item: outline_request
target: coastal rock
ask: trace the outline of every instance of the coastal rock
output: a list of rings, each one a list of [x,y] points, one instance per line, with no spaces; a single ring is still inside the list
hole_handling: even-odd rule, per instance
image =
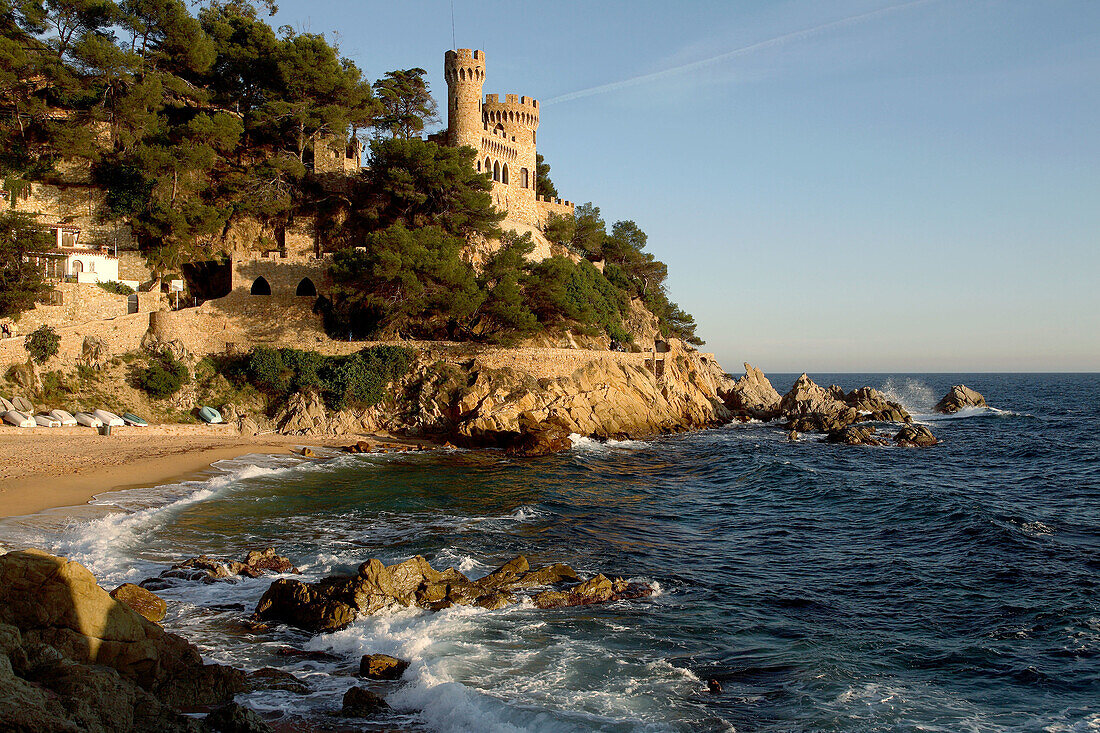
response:
[[[158,596],[146,589],[134,584],[126,583],[110,592],[111,597],[125,604],[145,618],[155,623],[162,621],[167,611],[167,603]]]
[[[894,439],[897,444],[904,447],[929,447],[935,445],[939,442],[927,427],[920,425],[905,425],[897,434]]]
[[[311,689],[306,683],[291,673],[271,667],[266,667],[246,673],[250,690],[277,690],[302,694],[308,693]]]
[[[728,408],[736,414],[742,414],[761,420],[772,420],[779,416],[781,397],[761,370],[755,368],[747,362],[744,365],[746,374],[724,389],[720,389],[720,393]]]
[[[342,599],[346,594],[332,584],[308,584],[292,579],[281,579],[274,582],[262,596],[253,616],[258,620],[275,620],[312,631],[333,631],[344,628],[359,616],[356,607]]]
[[[0,633],[0,644],[11,669],[22,680],[46,687],[56,696],[38,706],[50,719],[75,721],[73,727],[45,724],[23,728],[30,730],[193,730],[197,727],[170,709],[224,703],[246,688],[244,673],[221,665],[204,665],[198,650],[183,638],[167,632],[106,592],[82,565],[35,549],[0,555],[0,586],[5,590],[0,601],[0,623],[7,633]],[[33,698],[35,694],[13,681],[17,699],[23,692]],[[0,720],[10,721],[4,708]]]
[[[370,691],[360,687],[352,687],[344,694],[341,714],[345,716],[365,718],[374,716],[389,709],[389,706],[382,697]]]
[[[524,412],[518,419],[520,431],[514,442],[508,446],[506,452],[510,455],[528,457],[543,456],[571,449],[570,429],[558,420],[540,421],[532,412]]]
[[[397,606],[415,606],[436,611],[458,605],[472,605],[495,610],[517,602],[517,592],[531,588],[551,586],[571,582],[577,583],[564,591],[545,591],[535,596],[537,606],[541,595],[546,608],[644,597],[654,592],[648,585],[620,580],[611,581],[600,575],[581,583],[574,569],[560,563],[531,570],[526,558],[519,555],[483,578],[473,581],[452,568],[436,571],[421,555],[404,562],[385,567],[377,558],[364,562],[355,576],[332,576],[311,584],[291,579],[278,580],[270,586],[261,599],[252,618],[254,622],[279,621],[312,631],[334,631],[345,627],[357,618]]]
[[[910,422],[911,418],[909,414],[899,403],[888,400],[882,393],[872,387],[862,387],[851,392],[843,397],[844,403],[862,413],[860,418],[888,422]]]
[[[933,408],[935,412],[943,414],[953,414],[965,408],[972,407],[988,407],[985,398],[979,393],[963,385],[954,385],[950,390]]]
[[[827,442],[851,445],[880,446],[889,444],[884,440],[876,437],[874,428],[866,426],[854,425],[849,425],[841,429],[830,432],[827,438]]]
[[[319,432],[324,433],[327,420],[325,406],[318,392],[312,391],[298,392],[291,395],[275,417],[276,428],[281,435],[306,435]]]
[[[190,558],[161,573],[160,578],[181,578],[187,580],[223,580],[239,576],[255,578],[267,573],[291,573],[296,574],[300,572],[287,557],[280,556],[272,546],[261,551],[251,550],[243,561],[234,561],[206,556]],[[158,585],[144,580],[142,586],[149,589]]]
[[[654,592],[653,588],[643,583],[631,583],[621,578],[611,581],[601,574],[563,591],[543,591],[532,597],[532,602],[537,608],[546,609],[585,605],[622,600],[632,600],[649,596]]]
[[[235,702],[231,702],[210,712],[204,721],[207,726],[218,733],[274,733],[274,728],[263,719],[258,713]]]
[[[409,662],[384,654],[369,654],[363,656],[360,663],[360,676],[370,679],[391,681],[399,679],[409,666]]]
[[[837,397],[836,392],[824,388],[816,384],[807,374],[803,373],[788,392],[782,397],[779,408],[782,415],[788,418],[811,416],[835,416],[844,411],[850,409],[848,405]]]

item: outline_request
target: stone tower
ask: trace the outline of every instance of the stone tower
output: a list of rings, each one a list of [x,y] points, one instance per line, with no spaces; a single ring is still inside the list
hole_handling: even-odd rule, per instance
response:
[[[444,72],[448,87],[448,126],[445,138],[447,144],[454,146],[469,146],[479,152],[474,166],[492,180],[492,204],[505,212],[508,220],[542,228],[551,214],[572,217],[574,212],[572,203],[538,196],[536,189],[536,136],[540,120],[539,102],[530,97],[506,93],[502,102],[498,94],[481,95],[485,76],[485,55],[481,50],[458,49],[446,51]]]
[[[448,50],[445,55],[445,77],[448,87],[448,143],[454,146],[466,145],[480,150],[483,130],[483,124],[481,110],[481,97],[485,74],[485,60],[483,51],[466,49]]]

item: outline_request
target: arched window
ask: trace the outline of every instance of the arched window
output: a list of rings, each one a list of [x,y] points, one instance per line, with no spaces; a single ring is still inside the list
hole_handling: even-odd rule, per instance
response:
[[[508,171],[508,167],[506,163],[502,166],[501,177],[501,182],[504,184],[508,184],[509,180]]]
[[[487,175],[492,173],[492,165],[489,157],[487,156],[484,162],[484,171]]]
[[[459,70],[459,74],[460,80],[465,81],[466,79],[466,72],[464,68],[463,68]]]
[[[482,164],[480,160],[477,163],[477,168],[478,172],[481,172],[482,170]]]
[[[271,295],[271,288],[269,283],[264,277],[260,276],[252,284],[250,292],[251,295]]]
[[[529,188],[529,172],[527,168],[521,168],[520,176],[520,186],[523,188]]]
[[[317,294],[316,288],[313,282],[310,278],[306,277],[301,280],[296,289],[296,296],[304,296],[315,297]]]
[[[503,125],[498,123],[494,128],[494,132],[499,132],[502,136],[505,132],[505,129]]]
[[[494,162],[493,167],[493,181],[501,181],[501,170],[499,162]]]
[[[73,276],[83,272],[83,263],[79,260],[73,260],[72,265],[72,270]]]

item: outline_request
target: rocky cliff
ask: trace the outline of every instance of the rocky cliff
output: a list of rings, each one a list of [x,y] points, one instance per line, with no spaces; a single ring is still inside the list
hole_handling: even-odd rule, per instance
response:
[[[321,400],[311,395],[296,395],[290,399],[274,421],[287,434],[349,434],[361,431],[388,431],[411,436],[442,437],[472,446],[510,446],[524,434],[549,430],[566,435],[572,433],[599,438],[635,438],[727,423],[732,415],[718,391],[726,376],[710,356],[675,345],[670,352],[653,356],[592,352],[592,359],[571,370],[553,369],[547,364],[520,359],[518,349],[512,366],[503,365],[499,353],[462,360],[433,360],[421,357],[400,384],[393,385],[393,402],[364,411],[327,412]]]

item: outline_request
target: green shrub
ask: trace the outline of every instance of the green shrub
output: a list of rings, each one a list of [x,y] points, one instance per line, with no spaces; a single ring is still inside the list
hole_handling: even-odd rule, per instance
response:
[[[413,355],[412,350],[395,346],[374,346],[347,356],[324,356],[314,351],[260,347],[254,349],[249,356],[246,372],[248,380],[260,391],[270,398],[280,400],[295,392],[315,389],[320,392],[327,405],[333,409],[342,409],[350,405],[365,407],[382,402],[388,396],[384,388],[407,371]]]
[[[184,363],[176,359],[169,352],[162,352],[149,366],[137,374],[137,385],[155,399],[163,399],[169,397],[179,391],[190,378],[189,370]]]
[[[39,364],[43,364],[58,353],[61,339],[55,330],[47,325],[43,325],[27,336],[25,343],[25,347],[29,353],[32,360]]]
[[[131,287],[123,283],[116,281],[101,281],[96,284],[104,290],[111,293],[128,296],[134,293],[136,291]]]

